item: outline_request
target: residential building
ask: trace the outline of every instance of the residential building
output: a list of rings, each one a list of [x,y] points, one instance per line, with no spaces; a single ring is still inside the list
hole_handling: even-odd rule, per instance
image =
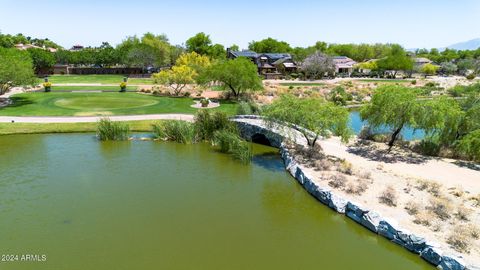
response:
[[[332,58],[335,66],[335,74],[341,76],[350,76],[354,70],[355,66],[357,62],[348,57],[344,56],[336,56]]]
[[[249,59],[257,66],[259,74],[263,76],[267,79],[278,79],[286,75],[297,71],[297,67],[296,63],[293,60],[291,55],[287,53],[257,53],[253,51],[248,50],[238,51],[233,51],[227,48],[227,58],[232,59],[239,57],[245,57]]]

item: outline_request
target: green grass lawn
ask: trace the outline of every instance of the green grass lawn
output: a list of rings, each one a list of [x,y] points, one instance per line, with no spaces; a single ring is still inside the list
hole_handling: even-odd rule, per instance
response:
[[[183,98],[161,97],[132,93],[74,93],[52,92],[48,93],[41,92],[25,93],[12,96],[14,103],[8,107],[0,108],[0,115],[9,116],[77,116],[118,115],[155,114],[170,113],[184,113],[193,114],[198,110],[189,106],[193,104],[192,98]],[[230,114],[235,114],[237,106],[236,102],[222,101],[220,107],[212,110],[220,110]]]
[[[325,84],[323,83],[303,83],[300,82],[296,83],[280,83],[281,86],[285,86],[290,87],[290,86],[294,87],[299,86],[322,86]]]
[[[83,83],[91,83],[112,84],[119,84],[123,81],[124,75],[51,75],[48,80],[53,84]],[[148,78],[128,78],[128,84],[153,84],[152,79]]]
[[[414,80],[402,79],[361,79],[358,81],[365,82],[370,82],[387,83],[410,83]]]
[[[70,133],[91,132],[95,132],[97,127],[97,123],[94,122],[90,123],[21,123],[0,123],[0,135],[19,134],[26,134],[49,133]],[[152,124],[162,121],[160,120],[143,120],[141,121],[125,121],[130,127],[131,132],[152,132]]]
[[[116,91],[116,92],[120,91],[120,87],[118,86],[58,86],[52,85],[54,86],[50,89],[53,91]],[[134,86],[127,86],[127,91],[136,91],[138,87]]]

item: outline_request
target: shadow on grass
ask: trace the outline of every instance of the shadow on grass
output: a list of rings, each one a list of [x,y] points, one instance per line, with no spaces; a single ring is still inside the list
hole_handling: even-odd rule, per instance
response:
[[[14,107],[19,107],[32,104],[35,102],[33,102],[29,99],[24,97],[17,97],[13,96],[15,97],[10,97],[11,101],[12,99],[12,104],[11,104],[3,108]],[[1,111],[1,107],[0,109]]]
[[[351,146],[347,149],[348,152],[368,159],[374,161],[389,163],[393,163],[402,162],[412,164],[422,164],[432,159],[432,157],[428,157],[419,155],[414,153],[405,151],[401,152],[397,152],[393,150],[389,152],[387,149],[378,149],[373,145],[369,143],[365,143],[357,142],[355,145]]]

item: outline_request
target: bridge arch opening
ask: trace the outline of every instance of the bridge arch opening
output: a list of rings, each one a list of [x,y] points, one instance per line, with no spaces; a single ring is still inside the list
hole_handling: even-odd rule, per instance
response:
[[[260,144],[268,146],[272,146],[272,145],[269,139],[263,134],[259,133],[256,133],[252,135],[251,140],[254,143]]]

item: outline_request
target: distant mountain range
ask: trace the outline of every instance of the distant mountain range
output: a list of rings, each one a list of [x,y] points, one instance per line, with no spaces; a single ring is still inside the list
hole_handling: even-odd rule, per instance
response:
[[[442,51],[446,49],[446,48],[458,50],[475,50],[479,48],[480,48],[480,38],[476,38],[478,39],[473,39],[468,41],[456,43],[448,46],[446,47],[438,48],[439,51]],[[407,51],[414,52],[418,49],[416,48],[409,48],[411,49],[407,49]]]
[[[446,47],[446,48],[458,50],[475,50],[478,48],[480,48],[480,38],[476,38],[478,39],[474,39],[464,42],[457,43]],[[444,48],[440,48],[440,50],[446,49]]]

